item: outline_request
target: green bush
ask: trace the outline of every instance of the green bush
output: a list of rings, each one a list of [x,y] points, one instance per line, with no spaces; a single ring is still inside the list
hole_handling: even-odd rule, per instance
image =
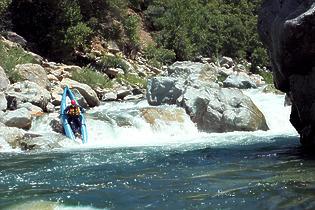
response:
[[[104,74],[102,74],[98,72],[94,69],[87,67],[86,67],[79,71],[74,71],[72,74],[72,79],[79,82],[86,84],[94,88],[97,87],[106,88],[110,88],[112,87],[112,83],[110,79]]]
[[[264,81],[268,84],[274,84],[273,80],[273,76],[272,72],[266,71],[258,71],[258,74],[264,78]]]
[[[139,33],[139,25],[140,21],[138,17],[134,15],[129,15],[124,21],[124,26],[126,34],[130,42],[134,45],[138,45],[140,40]]]
[[[126,75],[121,75],[117,77],[118,82],[122,83],[126,83],[130,85],[139,87],[140,88],[145,89],[147,85],[147,80],[137,75],[133,74],[124,74]]]
[[[159,68],[163,65],[170,64],[174,62],[176,58],[176,55],[174,51],[163,48],[158,48],[154,45],[150,45],[144,49],[144,55],[151,65]]]
[[[64,43],[69,45],[71,48],[75,49],[79,48],[82,49],[86,49],[87,47],[88,42],[89,38],[93,32],[91,28],[86,25],[85,23],[80,22],[75,26],[69,27],[66,32],[65,37]]]
[[[127,73],[129,68],[127,64],[125,63],[123,59],[122,59],[117,56],[103,56],[101,59],[101,68],[104,69],[115,68],[119,68],[123,69],[124,72]]]
[[[32,63],[36,63],[34,57],[28,54],[20,47],[10,47],[6,46],[3,42],[0,41],[0,65],[5,71],[7,75],[11,82],[16,82],[20,81],[21,78],[19,74],[15,71],[14,70],[15,66],[19,64]]]

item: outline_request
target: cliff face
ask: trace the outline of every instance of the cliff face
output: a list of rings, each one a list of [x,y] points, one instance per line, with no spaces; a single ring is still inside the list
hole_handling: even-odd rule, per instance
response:
[[[274,76],[274,82],[277,88],[287,93],[290,97],[292,101],[292,107],[290,120],[293,125],[301,135],[301,143],[306,145],[315,144],[315,0],[265,0],[262,6],[259,16],[259,33],[264,43],[269,48],[269,54],[271,58]]]

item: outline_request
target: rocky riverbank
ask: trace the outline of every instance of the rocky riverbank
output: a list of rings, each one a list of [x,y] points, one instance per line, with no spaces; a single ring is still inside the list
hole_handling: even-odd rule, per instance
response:
[[[24,50],[26,54],[32,55],[37,63],[28,63],[16,65],[13,70],[19,77],[18,81],[10,81],[7,75],[7,70],[0,68],[0,131],[0,139],[13,148],[29,149],[61,147],[69,140],[57,132],[52,136],[43,136],[39,134],[29,132],[34,119],[49,113],[56,113],[54,119],[49,123],[53,126],[55,131],[61,131],[58,122],[58,113],[61,100],[61,95],[65,86],[69,86],[74,92],[81,106],[90,109],[108,101],[140,100],[146,98],[149,104],[153,106],[159,106],[165,104],[176,105],[187,113],[200,131],[211,132],[220,132],[266,130],[268,129],[264,116],[251,100],[242,93],[241,89],[254,88],[266,85],[261,76],[248,73],[248,62],[237,63],[230,58],[224,57],[218,62],[214,63],[210,58],[200,58],[195,62],[188,61],[175,63],[169,66],[165,66],[160,69],[150,66],[140,53],[135,59],[131,60],[121,56],[122,60],[128,68],[124,70],[117,68],[106,69],[98,75],[110,78],[113,84],[111,88],[103,88],[82,83],[73,79],[74,72],[79,73],[84,71],[81,67],[50,62],[38,55]],[[121,75],[132,75],[148,82],[146,86],[137,83],[119,79]],[[11,41],[1,36],[1,42],[8,48],[20,47],[26,44]],[[162,113],[159,108],[151,108],[146,110],[144,116],[156,116],[156,113]],[[121,51],[112,47],[107,50],[107,54],[114,53],[118,55]],[[178,119],[168,112],[167,117],[162,119]],[[94,58],[96,62],[99,58]]]

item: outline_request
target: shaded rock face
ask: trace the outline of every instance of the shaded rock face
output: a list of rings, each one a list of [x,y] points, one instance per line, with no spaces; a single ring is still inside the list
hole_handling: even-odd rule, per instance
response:
[[[292,107],[290,121],[299,133],[303,144],[315,144],[315,85],[314,81],[315,77],[315,29],[314,25],[315,21],[315,0],[266,0],[263,5],[259,17],[259,33],[264,43],[268,48],[271,57],[275,84],[278,89],[289,94],[292,102]]]

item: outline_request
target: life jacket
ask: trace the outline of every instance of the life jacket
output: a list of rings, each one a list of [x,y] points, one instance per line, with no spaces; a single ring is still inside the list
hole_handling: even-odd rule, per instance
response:
[[[69,109],[68,114],[73,117],[74,116],[79,116],[81,112],[80,113],[80,108],[78,106],[74,106],[70,105]]]

